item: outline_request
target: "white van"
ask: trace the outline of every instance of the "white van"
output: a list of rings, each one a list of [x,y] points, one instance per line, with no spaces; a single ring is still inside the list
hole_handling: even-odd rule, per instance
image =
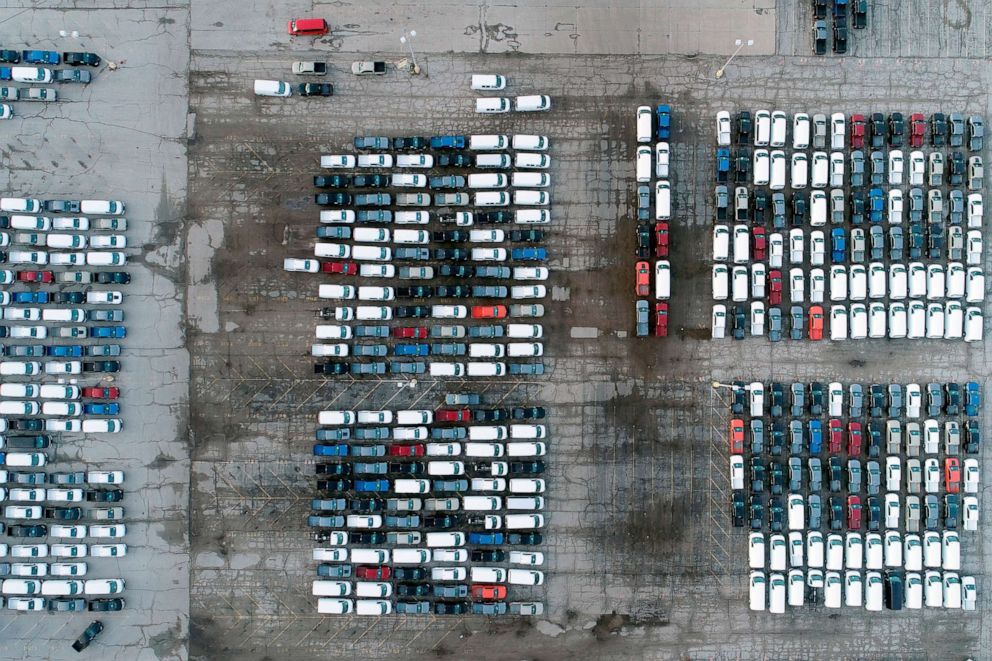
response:
[[[655,264],[655,298],[662,300],[666,300],[670,297],[671,287],[671,277],[670,279],[671,269],[669,260],[658,260]]]
[[[504,97],[482,97],[476,99],[476,113],[487,114],[491,114],[506,113],[510,111],[510,102],[508,98]]]
[[[503,446],[497,443],[484,443],[470,442],[464,444],[464,451],[466,456],[475,457],[488,457],[492,458],[501,457],[505,454]],[[430,462],[428,465],[429,472],[434,465],[440,463],[447,463],[445,462]]]
[[[427,244],[430,240],[430,233],[425,230],[397,229],[393,233],[393,242],[400,244]]]
[[[431,219],[431,213],[427,211],[396,211],[393,215],[394,223],[398,225],[415,224],[423,225],[429,223]],[[356,240],[358,240],[357,228],[356,230]]]
[[[465,545],[466,539],[465,533],[461,532],[427,532],[425,535],[425,542],[428,547],[460,547]]]
[[[514,224],[546,224],[550,223],[550,211],[542,209],[522,209],[514,211]]]
[[[507,356],[512,357],[538,357],[543,355],[543,343],[533,342],[526,342],[524,343],[508,343],[506,346]]]
[[[70,323],[78,323],[85,322],[88,316],[86,310],[79,308],[43,308],[41,312],[41,317],[43,321]]]
[[[392,556],[393,554],[392,562],[395,564],[424,564],[432,562],[432,551],[425,549],[398,549],[393,549]]]
[[[506,327],[506,335],[508,338],[527,339],[540,339],[543,335],[543,326],[536,324],[508,324]]]
[[[125,211],[125,206],[122,201],[114,200],[81,200],[81,210],[83,214],[90,215],[122,215]]]
[[[352,259],[360,261],[390,261],[392,256],[391,249],[387,247],[360,245],[355,245],[351,250],[351,255]],[[397,230],[396,233],[403,231],[404,230]]]
[[[351,594],[351,584],[347,581],[319,580],[312,581],[312,595],[317,596],[346,596]]]
[[[810,193],[810,222],[811,226],[821,226],[825,224],[828,216],[827,209],[827,197],[825,192],[817,190]]]
[[[87,419],[82,421],[82,433],[117,433],[121,431],[123,427],[121,419]]]
[[[10,212],[31,213],[38,213],[41,209],[41,204],[40,200],[31,198],[9,198],[5,197],[0,199],[0,211]],[[10,219],[12,226],[16,216]]]
[[[764,611],[766,606],[766,589],[765,591],[766,580],[762,571],[752,571],[749,580],[749,608],[753,611]]]
[[[543,493],[546,489],[546,485],[544,479],[534,478],[513,478],[508,481],[508,485],[510,493],[525,493],[538,494]]]
[[[470,174],[467,179],[468,188],[484,189],[503,188],[507,186],[508,179],[507,175],[499,173],[483,173],[479,174]]]
[[[539,172],[513,172],[511,179],[511,185],[514,187],[523,187],[544,188],[550,186],[550,174]]]
[[[356,416],[354,411],[346,410],[325,410],[318,413],[318,423],[323,426],[342,426],[355,424]]]
[[[10,375],[27,376],[36,375],[41,372],[41,363],[37,361],[4,361],[0,363],[0,375]]]
[[[355,603],[355,613],[358,615],[383,615],[392,613],[392,606],[391,601],[381,600],[357,600]]]
[[[474,150],[481,150],[488,151],[505,149],[509,147],[510,143],[508,136],[499,134],[491,134],[487,135],[471,135],[469,139],[469,149]]]
[[[318,598],[318,613],[323,614],[348,614],[353,612],[354,608],[354,602],[348,599],[332,598]]]
[[[316,242],[314,249],[314,254],[318,257],[345,259],[349,258],[351,254],[351,248],[349,245],[321,242]]]
[[[480,74],[473,74],[471,78],[471,89],[479,91],[492,91],[505,89],[506,84],[506,79],[503,75]]]
[[[656,182],[655,193],[656,200],[655,217],[656,220],[669,220],[671,217],[671,183],[667,180],[660,180]]]
[[[508,583],[520,585],[542,585],[544,581],[544,575],[542,571],[527,569],[510,569],[508,572]]]
[[[390,551],[386,549],[370,549],[352,548],[350,551],[350,562],[358,564],[384,564],[390,562]]]
[[[81,391],[78,386],[70,385],[63,385],[47,384],[40,386],[40,397],[44,399],[79,399],[81,395]]]
[[[768,146],[770,142],[771,132],[771,116],[769,111],[765,110],[756,110],[754,116],[754,146]]]
[[[513,150],[524,151],[544,151],[548,149],[549,145],[549,141],[547,136],[539,135],[529,135],[519,134],[513,136],[512,141]]]
[[[810,116],[806,113],[796,113],[793,118],[793,148],[803,150],[808,148],[810,136]]]
[[[479,192],[474,194],[474,202],[476,206],[509,206],[511,198],[510,193],[503,191],[493,191],[491,192]]]
[[[639,106],[636,111],[637,133],[637,143],[651,143],[653,135],[653,118],[651,106]]]
[[[345,343],[337,343],[335,344],[313,344],[311,347],[311,355],[315,357],[347,357],[349,354],[349,345]]]
[[[506,452],[508,457],[527,457],[544,456],[546,453],[546,445],[542,442],[512,442],[506,444]]]
[[[648,146],[641,146],[637,148],[636,157],[636,181],[645,183],[650,181],[652,176],[652,148]]]
[[[517,529],[535,529],[544,527],[545,523],[543,514],[509,514],[504,517],[504,524],[506,529],[510,530]]]
[[[395,299],[395,290],[391,287],[369,286],[360,286],[358,289],[358,296],[359,300],[368,301],[391,301]]]
[[[325,224],[336,223],[346,223],[350,224],[355,222],[356,213],[352,210],[321,210],[319,218],[320,222]]]
[[[513,204],[519,206],[547,206],[550,202],[550,195],[547,191],[531,190],[514,190],[512,194]]]
[[[432,461],[427,463],[428,471],[428,475],[437,476],[444,476],[463,475],[465,471],[465,467],[464,462],[458,461]]]
[[[21,415],[37,415],[39,411],[39,407],[37,403],[33,402],[24,402],[0,401],[0,415],[6,415],[10,416]]]
[[[470,579],[472,582],[489,583],[502,583],[506,581],[507,573],[506,569],[498,567],[485,567],[473,566],[470,570]]]
[[[467,376],[476,376],[480,377],[489,376],[502,376],[506,374],[506,367],[505,363],[499,362],[470,362],[467,366]],[[508,355],[514,355],[512,353]]]
[[[501,440],[508,437],[508,430],[506,426],[479,426],[477,425],[468,427],[469,439],[476,441],[488,441]]]
[[[356,295],[356,288],[351,285],[321,284],[318,288],[318,298],[331,299],[348,300],[355,299]]]
[[[315,335],[317,339],[352,339],[352,331],[349,326],[335,325],[317,325]]]
[[[784,152],[780,150],[771,151],[770,158],[771,165],[770,170],[770,179],[769,188],[772,190],[781,190],[785,188],[786,182],[786,158]]]
[[[430,362],[429,365],[429,374],[432,376],[465,376],[465,367],[463,363]]]
[[[19,398],[31,398],[38,397],[40,389],[38,385],[32,384],[6,383],[0,385],[0,397]]]
[[[266,80],[256,79],[254,82],[254,92],[256,96],[288,97],[292,95],[292,89],[290,84],[282,81]]]
[[[515,110],[519,112],[549,111],[551,107],[551,101],[549,96],[545,95],[528,95],[526,96],[517,96],[515,100]]]
[[[497,496],[464,496],[462,499],[462,509],[468,511],[495,511],[502,508],[502,498]]]
[[[475,163],[476,167],[481,168],[504,169],[509,168],[513,162],[507,153],[495,153],[493,154],[480,154],[476,156]]]
[[[523,424],[512,424],[509,428],[511,439],[530,439],[545,438],[547,435],[547,429],[545,425]]]

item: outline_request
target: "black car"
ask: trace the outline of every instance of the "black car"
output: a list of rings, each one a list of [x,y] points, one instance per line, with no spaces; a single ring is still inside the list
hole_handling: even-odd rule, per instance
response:
[[[72,648],[77,652],[81,652],[88,647],[91,642],[104,630],[104,625],[99,621],[93,621],[72,644]]]
[[[389,473],[412,475],[421,475],[426,473],[426,466],[421,462],[393,462],[388,465]]]
[[[764,479],[765,469],[764,460],[758,456],[752,456],[750,464],[751,482],[751,487],[752,493],[759,494],[763,492],[765,483]]]
[[[469,606],[467,602],[451,602],[439,601],[434,603],[434,614],[446,614],[459,615],[467,613],[469,609]]]
[[[834,53],[839,54],[845,54],[847,51],[847,45],[848,31],[846,25],[839,25],[835,23],[833,33],[833,41],[832,48]]]
[[[314,196],[314,200],[317,205],[326,206],[346,206],[352,204],[354,199],[352,195],[347,193],[321,193]]]
[[[381,532],[349,532],[349,541],[354,544],[383,544],[386,540],[386,535]]]
[[[349,373],[349,367],[347,363],[314,363],[314,373],[317,374],[340,375]]]
[[[123,500],[124,496],[124,491],[120,489],[98,490],[92,489],[85,492],[85,498],[87,502],[119,502]]]
[[[814,416],[819,416],[823,414],[824,392],[824,385],[820,382],[812,382],[810,385],[810,413]]]
[[[744,527],[745,507],[745,499],[743,491],[734,491],[732,496],[731,515],[732,523],[733,527]]]
[[[425,516],[422,523],[423,527],[430,529],[448,529],[453,528],[462,524],[462,517],[455,515],[436,515],[432,516]]]
[[[121,598],[105,598],[101,599],[94,599],[89,602],[88,607],[89,611],[102,612],[113,612],[123,610],[126,602]]]
[[[808,204],[806,199],[800,195],[795,195],[793,198],[793,203],[791,225],[794,227],[799,227],[803,225],[807,216],[808,210]]]
[[[769,497],[768,509],[769,523],[770,530],[773,532],[780,532],[783,530],[784,516],[784,510],[781,498],[776,496]]]
[[[843,481],[843,470],[841,460],[837,457],[830,457],[828,461],[829,481],[829,491],[835,493],[839,492],[841,489]]]
[[[394,291],[396,297],[401,298],[430,298],[433,294],[433,289],[429,286],[418,285],[412,286],[396,287]]]
[[[81,519],[82,515],[82,510],[78,507],[45,507],[43,511],[45,518],[60,521],[73,521]]]
[[[93,362],[82,362],[82,372],[103,372],[110,373],[120,371],[120,361],[95,361]]]
[[[905,124],[904,115],[900,112],[895,112],[890,114],[888,124],[889,135],[888,136],[889,146],[895,148],[900,148],[904,145]]]
[[[129,284],[131,281],[131,274],[124,272],[96,272],[94,275],[96,282],[100,284]]]
[[[510,474],[542,474],[545,470],[545,465],[543,461],[537,460],[536,461],[522,462],[510,462],[509,467]]]
[[[960,414],[960,389],[958,383],[945,383],[945,412],[947,416],[955,416]]]
[[[355,512],[382,512],[385,508],[385,501],[381,499],[370,498],[366,499],[355,499],[349,500],[348,505],[351,510]]]
[[[509,232],[509,240],[512,242],[525,242],[536,243],[544,240],[546,234],[541,230],[535,230],[514,230]]]
[[[731,405],[731,412],[735,415],[743,415],[746,407],[747,407],[747,391],[745,390],[746,384],[742,381],[734,381],[731,388],[733,399]]]
[[[867,515],[866,522],[867,530],[871,532],[876,532],[880,530],[881,526],[881,506],[880,499],[875,496],[868,496],[866,503],[866,509]]]
[[[815,19],[825,19],[827,15],[828,9],[828,0],[813,0],[813,14]]]
[[[784,491],[786,487],[785,480],[785,473],[783,463],[776,461],[769,461],[769,488],[771,493],[775,495],[781,495]]]
[[[767,195],[764,191],[754,191],[753,196],[753,214],[754,222],[758,224],[765,224],[767,221],[767,216],[769,208],[769,199]]]
[[[468,232],[461,230],[442,230],[438,231],[433,231],[431,234],[432,241],[437,242],[462,243],[467,242],[469,237]]]
[[[934,147],[943,147],[947,145],[948,126],[947,121],[947,117],[943,112],[932,113],[930,120],[930,126],[931,140]]]
[[[740,111],[737,115],[736,121],[737,135],[737,143],[740,145],[749,145],[750,143],[752,128],[752,122],[751,113],[748,111]]]
[[[886,141],[886,129],[885,118],[882,113],[877,112],[871,114],[869,123],[870,131],[870,145],[873,150],[883,149]]]
[[[346,476],[351,474],[352,468],[350,464],[338,463],[319,463],[315,465],[315,474],[320,475],[325,475]]]
[[[939,259],[944,252],[945,238],[945,229],[942,223],[928,223],[928,254],[931,259]]]
[[[400,318],[426,318],[430,316],[430,308],[427,306],[398,306],[394,308],[394,316]]]
[[[472,167],[474,164],[474,160],[471,154],[462,152],[454,152],[438,155],[436,161],[437,167]]]
[[[469,286],[459,285],[440,285],[435,288],[435,295],[440,298],[467,298],[471,297],[471,289]]]
[[[749,514],[751,531],[760,531],[762,528],[764,520],[764,501],[762,496],[758,495],[753,495],[750,499]]]
[[[333,174],[335,175],[317,175],[313,177],[313,183],[316,188],[346,188],[352,185],[352,178],[348,175]]]
[[[355,136],[353,143],[356,149],[377,149],[382,150],[389,149],[390,145],[390,138],[383,136]]]
[[[474,221],[478,223],[501,224],[509,223],[513,221],[513,215],[511,212],[503,211],[491,211],[489,212],[482,212],[475,214]]]
[[[424,149],[429,147],[429,140],[426,138],[418,136],[413,136],[409,137],[399,137],[393,138],[392,143],[393,149],[406,150],[415,150]]]
[[[853,29],[865,29],[867,25],[867,20],[868,4],[867,0],[853,0],[851,5],[853,20]]]
[[[472,420],[478,422],[495,422],[508,420],[510,417],[510,413],[508,409],[503,408],[499,409],[476,409],[472,411]]]
[[[831,496],[829,499],[829,503],[828,507],[829,511],[829,525],[831,530],[841,530],[844,524],[843,498],[837,496]]]
[[[21,56],[20,52],[12,50],[0,50],[0,63],[4,63],[17,64],[21,62]]]
[[[352,186],[359,188],[378,188],[390,186],[391,180],[390,175],[382,174],[368,174],[366,175],[355,175],[352,179]]]
[[[433,258],[437,260],[465,261],[469,258],[469,254],[468,250],[461,248],[437,248],[432,251]]]
[[[516,407],[511,409],[511,418],[515,420],[534,419],[543,419],[546,415],[546,411],[544,407]]]
[[[9,537],[20,538],[37,538],[47,536],[48,530],[47,525],[41,524],[35,524],[33,525],[12,525],[8,527],[7,534]]]
[[[965,444],[964,449],[967,454],[978,454],[981,444],[981,430],[977,421],[973,420],[969,420],[965,422]]]
[[[639,259],[646,259],[652,256],[652,227],[647,224],[638,224],[636,234],[637,242],[635,254]]]
[[[43,431],[44,427],[44,421],[40,419],[13,419],[8,421],[8,427],[10,430],[21,431]]]
[[[51,295],[52,299],[52,302],[56,304],[81,304],[85,302],[85,294],[82,292],[55,292]]]
[[[500,550],[473,550],[470,554],[470,560],[473,562],[504,562],[507,556],[505,552]]]
[[[85,599],[79,598],[59,598],[48,600],[47,608],[51,612],[74,612],[86,610],[86,603]]]
[[[62,56],[63,64],[73,66],[80,66],[84,65],[94,67],[99,67],[102,61],[100,57],[94,53],[88,52],[63,52]]]
[[[734,306],[732,319],[733,323],[733,337],[737,340],[743,340],[745,336],[745,329],[747,324],[746,313],[744,307],[740,305]]]
[[[47,212],[56,213],[81,213],[81,201],[75,200],[46,200],[44,203],[44,207]]]
[[[952,152],[949,164],[949,171],[948,178],[950,185],[955,186],[963,185],[966,169],[965,160],[962,152],[958,151]]]
[[[396,590],[396,594],[401,597],[408,596],[429,596],[431,593],[431,585],[426,583],[398,583]],[[393,575],[400,580],[404,580],[400,576],[400,571],[410,572],[414,571],[421,572],[426,576],[426,570],[419,568],[408,569],[404,568],[396,568]]]
[[[451,265],[446,264],[438,266],[438,272],[441,277],[446,277],[461,278],[472,277],[473,273],[473,268],[465,265]]]

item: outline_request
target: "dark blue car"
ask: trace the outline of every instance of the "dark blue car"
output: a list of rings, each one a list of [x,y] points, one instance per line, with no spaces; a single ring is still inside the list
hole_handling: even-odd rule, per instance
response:
[[[728,181],[730,166],[730,150],[726,148],[719,148],[716,153],[716,179],[718,183],[724,183]]]
[[[844,263],[846,250],[846,234],[844,228],[834,228],[831,232],[832,251],[831,255],[831,259],[834,264]]]
[[[90,338],[124,338],[126,335],[126,328],[122,326],[102,326],[100,327],[90,327],[88,330]]]
[[[436,136],[432,137],[430,143],[432,149],[461,149],[465,147],[466,141],[465,136],[451,135],[445,136]]]
[[[349,452],[349,446],[346,444],[315,444],[313,447],[313,454],[316,456],[328,456],[335,457],[348,456]]]
[[[981,392],[979,383],[973,381],[965,383],[965,395],[964,402],[965,414],[970,417],[978,417],[981,407]]]
[[[51,346],[47,347],[46,352],[48,356],[57,357],[80,357],[84,356],[84,350],[82,346],[78,345],[67,345],[65,346]]]
[[[394,347],[394,355],[399,356],[427,356],[429,353],[429,344],[399,344]]]
[[[16,292],[12,294],[12,299],[14,303],[25,304],[45,304],[49,302],[49,293],[44,291],[37,292]]]
[[[8,81],[12,80],[12,71],[11,67],[0,67],[0,81]]]
[[[33,64],[47,64],[56,65],[60,63],[61,59],[59,53],[54,51],[34,50],[24,50],[22,53],[22,59],[24,63]]]
[[[84,414],[89,415],[118,415],[120,411],[120,405],[115,402],[110,403],[90,403],[84,405]]]
[[[513,248],[511,252],[511,257],[513,260],[536,261],[545,261],[547,258],[547,252],[545,248],[528,247],[526,248]]]
[[[659,104],[656,109],[657,127],[657,134],[658,140],[668,140],[670,136],[671,110],[670,106],[666,104]]]
[[[377,480],[356,480],[354,484],[354,490],[357,492],[387,492],[390,488],[390,484],[389,480],[383,479]]]
[[[504,544],[504,537],[503,533],[495,532],[470,532],[468,536],[468,543],[476,545],[500,545]]]
[[[811,420],[808,425],[809,437],[809,452],[812,456],[820,453],[822,448],[822,422],[819,420]]]

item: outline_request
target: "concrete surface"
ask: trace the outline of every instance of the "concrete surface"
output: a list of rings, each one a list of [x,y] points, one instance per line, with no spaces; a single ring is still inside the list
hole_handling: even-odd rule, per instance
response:
[[[130,285],[122,287],[128,336],[123,342],[122,369],[111,381],[122,389],[123,432],[112,435],[76,435],[57,444],[50,470],[124,469],[128,555],[118,560],[94,558],[88,562],[91,577],[123,577],[127,583],[124,612],[100,614],[106,628],[88,654],[122,660],[183,658],[188,635],[189,571],[187,511],[189,492],[189,463],[186,433],[189,362],[181,322],[184,293],[179,287],[183,259],[179,233],[184,213],[186,182],[185,129],[188,52],[186,47],[187,13],[182,7],[96,11],[17,8],[9,3],[0,12],[4,47],[93,51],[122,64],[116,72],[100,66],[91,85],[58,85],[60,100],[57,104],[14,103],[15,119],[3,123],[1,190],[7,195],[78,199],[118,198],[127,204]],[[94,618],[92,613],[22,614],[3,609],[0,613],[0,658],[55,659],[81,658],[69,645]],[[61,30],[81,32],[78,39],[58,37]],[[92,376],[79,382],[96,383]]]

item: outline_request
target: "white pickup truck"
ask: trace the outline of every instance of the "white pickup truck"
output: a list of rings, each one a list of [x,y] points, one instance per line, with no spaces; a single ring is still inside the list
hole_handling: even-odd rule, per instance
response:
[[[297,61],[292,64],[292,72],[297,75],[326,75],[327,70],[326,63],[322,62],[308,61]]]

